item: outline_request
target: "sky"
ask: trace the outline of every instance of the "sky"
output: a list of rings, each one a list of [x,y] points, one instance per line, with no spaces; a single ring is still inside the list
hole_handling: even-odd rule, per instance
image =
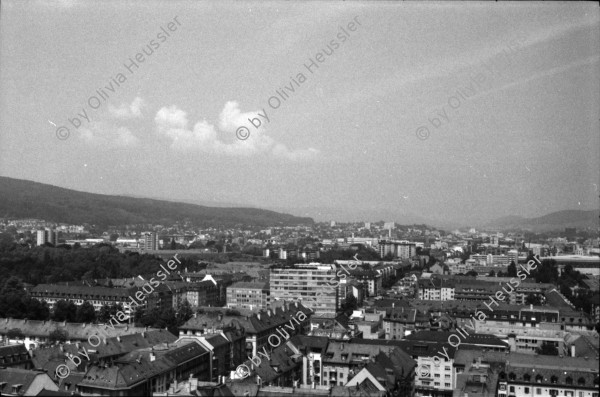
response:
[[[313,217],[317,221],[393,221],[406,224],[418,221],[472,223],[513,215],[532,217],[567,209],[595,209],[599,208],[600,162],[600,13],[597,3],[475,2],[357,2],[47,1],[8,0],[0,5],[0,175],[94,193],[125,195],[220,205],[251,206]]]

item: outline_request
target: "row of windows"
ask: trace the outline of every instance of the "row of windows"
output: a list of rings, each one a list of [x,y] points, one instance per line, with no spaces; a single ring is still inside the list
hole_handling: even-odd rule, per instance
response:
[[[560,396],[560,390],[554,389],[545,389],[543,393],[541,388],[536,388],[535,395],[541,395]],[[574,391],[564,391],[564,397],[574,397],[576,396]],[[529,387],[524,387],[523,393],[527,395],[531,393],[533,394]],[[509,390],[510,393],[515,393],[515,387],[510,385]],[[585,392],[579,391],[577,397],[585,397]],[[592,397],[599,397],[599,393],[592,393]]]

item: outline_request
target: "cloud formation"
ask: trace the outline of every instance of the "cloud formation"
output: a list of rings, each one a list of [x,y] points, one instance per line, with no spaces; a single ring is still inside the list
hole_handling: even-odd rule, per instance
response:
[[[110,104],[108,105],[108,109],[111,115],[117,118],[122,119],[140,118],[142,115],[141,111],[145,104],[144,100],[140,97],[136,97],[131,104],[127,104],[123,103],[118,108]]]
[[[161,108],[157,113],[155,119],[158,133],[172,140],[171,147],[176,150],[189,151],[201,151],[207,153],[237,157],[249,157],[261,154],[270,154],[277,158],[294,161],[307,160],[317,155],[319,151],[313,148],[297,150],[291,150],[281,143],[277,142],[265,133],[264,126],[252,130],[250,137],[246,140],[235,139],[236,128],[248,122],[248,118],[257,117],[257,112],[242,113],[237,102],[229,101],[225,105],[218,118],[218,125],[216,126],[204,120],[196,122],[192,129],[188,127],[187,113],[174,105]],[[227,136],[235,137],[231,144],[220,138]]]

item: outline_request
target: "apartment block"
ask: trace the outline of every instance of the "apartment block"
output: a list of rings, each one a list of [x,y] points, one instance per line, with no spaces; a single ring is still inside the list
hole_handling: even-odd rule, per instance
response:
[[[227,290],[227,301],[226,306],[229,308],[243,308],[252,310],[259,309],[266,309],[269,302],[270,291],[269,288],[269,284],[265,282],[261,283],[245,282],[238,282],[226,288]]]
[[[271,301],[279,300],[294,301],[300,301],[305,306],[311,309],[317,314],[324,314],[335,316],[338,306],[337,282],[336,269],[336,265],[325,265],[318,263],[312,263],[304,265],[297,265],[293,267],[286,267],[272,268],[270,274],[270,297]]]
[[[409,259],[416,255],[416,244],[408,241],[384,240],[379,240],[378,245],[379,250],[379,254],[382,258],[390,253],[396,258],[405,259]]]

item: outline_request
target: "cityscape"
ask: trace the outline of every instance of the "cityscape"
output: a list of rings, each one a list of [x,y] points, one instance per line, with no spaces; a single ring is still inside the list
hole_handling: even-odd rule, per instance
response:
[[[26,2],[11,0],[0,3],[0,302],[0,396],[465,397],[600,397],[600,9],[596,3],[568,2],[270,2],[37,0]]]

